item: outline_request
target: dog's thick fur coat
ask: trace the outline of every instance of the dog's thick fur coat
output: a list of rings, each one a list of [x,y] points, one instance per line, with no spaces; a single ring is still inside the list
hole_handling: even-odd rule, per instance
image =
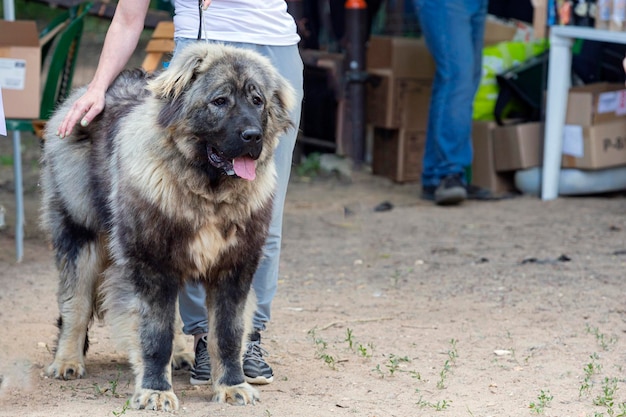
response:
[[[215,401],[254,402],[259,393],[244,381],[240,358],[254,305],[251,282],[262,253],[271,215],[276,172],[272,156],[280,134],[293,127],[288,114],[295,101],[292,87],[265,58],[254,52],[221,45],[198,43],[183,49],[162,72],[152,77],[139,70],[122,72],[107,92],[105,110],[87,127],[77,126],[69,137],[61,139],[55,133],[70,106],[85,90],[77,90],[53,116],[46,126],[42,164],[42,227],[49,233],[60,275],[58,298],[60,313],[58,346],[48,374],[63,379],[83,377],[88,325],[105,314],[128,353],[135,376],[135,392],[130,403],[135,408],[177,410],[178,400],[172,389],[171,367],[176,329],[177,294],[186,280],[201,282],[206,289],[209,318],[209,347]]]

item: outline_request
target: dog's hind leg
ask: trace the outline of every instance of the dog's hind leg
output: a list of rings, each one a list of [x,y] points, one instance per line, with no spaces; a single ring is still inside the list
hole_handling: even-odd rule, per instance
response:
[[[177,310],[178,278],[166,277],[159,272],[155,272],[147,265],[112,266],[107,272],[105,292],[105,309],[110,320],[120,348],[127,350],[135,376],[135,390],[131,400],[131,406],[136,409],[175,411],[180,406],[172,387],[171,371],[174,332]]]
[[[226,402],[243,405],[253,403],[259,399],[258,391],[245,381],[242,366],[243,349],[252,325],[252,314],[256,305],[254,292],[246,285],[235,279],[224,279],[219,285],[206,287],[207,299],[207,308],[209,315],[209,329],[208,348],[211,361],[211,369],[214,393],[213,400],[217,402]]]
[[[75,225],[64,229],[65,235],[55,236],[53,243],[55,247],[57,264],[60,272],[60,282],[57,296],[60,314],[58,321],[59,335],[53,363],[47,369],[47,373],[55,378],[68,379],[81,378],[85,373],[84,356],[88,347],[87,335],[88,327],[93,318],[97,308],[97,291],[100,275],[106,263],[106,256],[103,244],[95,235]]]

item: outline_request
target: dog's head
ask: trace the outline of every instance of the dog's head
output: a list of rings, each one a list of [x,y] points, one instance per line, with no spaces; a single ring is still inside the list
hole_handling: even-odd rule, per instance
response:
[[[149,88],[162,104],[158,119],[159,125],[169,131],[177,147],[195,164],[213,174],[235,175],[253,181],[257,167],[265,166],[271,159],[280,134],[293,127],[288,113],[295,106],[295,96],[293,88],[276,70],[268,59],[253,51],[222,45],[199,42],[190,45],[175,56],[167,69],[150,81]]]

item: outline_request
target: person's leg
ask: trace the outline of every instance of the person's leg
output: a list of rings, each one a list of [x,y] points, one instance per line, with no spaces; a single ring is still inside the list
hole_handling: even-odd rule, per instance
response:
[[[471,23],[472,27],[472,37],[474,58],[473,79],[474,84],[473,86],[474,96],[479,87],[482,76],[482,61],[484,42],[485,24],[489,0],[478,0],[478,3],[472,15]]]
[[[269,58],[280,74],[290,82],[297,95],[296,100],[297,106],[291,111],[291,119],[294,127],[281,137],[274,158],[277,170],[277,184],[274,201],[272,218],[267,239],[263,251],[263,257],[253,279],[253,286],[257,299],[257,307],[255,311],[253,321],[254,331],[251,335],[243,363],[246,380],[251,383],[263,384],[271,382],[273,373],[272,369],[263,359],[264,350],[260,346],[260,331],[264,330],[271,317],[271,304],[277,289],[282,234],[283,214],[284,205],[292,164],[292,156],[297,137],[301,113],[301,104],[303,96],[303,65],[297,45],[289,46],[268,46],[245,44],[235,44],[233,45],[253,49]]]
[[[437,186],[444,177],[453,174],[463,175],[466,166],[470,166],[472,159],[471,132],[473,98],[477,87],[476,76],[475,33],[473,29],[474,16],[482,7],[484,0],[451,0],[444,2],[433,0],[414,0],[425,40],[433,56],[437,67],[434,81],[429,113],[429,119],[425,153],[423,163],[422,186]]]
[[[272,219],[269,230],[269,234],[264,247],[264,255],[253,279],[253,286],[257,299],[257,308],[254,315],[254,329],[258,331],[264,330],[271,317],[271,303],[276,292],[279,270],[279,262],[281,246],[283,215],[284,204],[292,166],[292,156],[297,137],[301,113],[301,104],[303,96],[303,65],[297,46],[268,46],[234,43],[235,46],[250,48],[269,58],[280,74],[290,82],[297,95],[296,100],[297,106],[291,111],[291,119],[294,127],[281,137],[274,156],[277,170],[277,184],[274,201]]]

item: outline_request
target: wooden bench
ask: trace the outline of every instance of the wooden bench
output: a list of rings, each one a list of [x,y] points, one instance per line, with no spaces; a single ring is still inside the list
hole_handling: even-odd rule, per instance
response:
[[[158,69],[162,64],[164,56],[173,52],[175,47],[174,39],[174,25],[172,21],[160,21],[157,25],[153,32],[152,36],[145,49],[147,51],[141,67],[148,72],[152,72]]]

